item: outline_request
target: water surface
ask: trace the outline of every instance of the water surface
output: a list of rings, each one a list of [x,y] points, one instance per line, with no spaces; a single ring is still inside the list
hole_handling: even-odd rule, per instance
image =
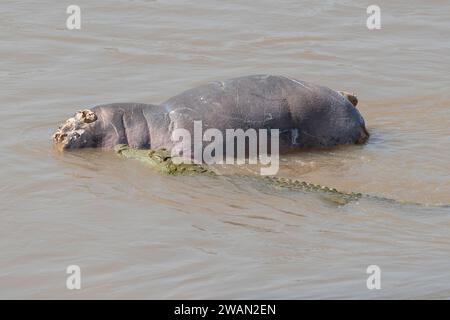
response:
[[[111,102],[158,103],[186,89],[210,81],[257,73],[280,74],[359,94],[360,108],[372,135],[367,145],[299,153],[283,157],[279,175],[400,200],[434,204],[450,204],[450,82],[449,1],[414,1],[399,3],[377,1],[382,11],[382,30],[371,31],[366,28],[366,9],[371,1],[221,1],[215,0],[183,1],[75,1],[82,9],[82,30],[65,29],[66,9],[72,2],[7,0],[0,3],[0,92],[1,102],[0,169],[0,298],[397,298],[450,298],[450,209],[404,205],[364,200],[339,207],[314,195],[265,188],[234,179],[198,177],[185,178],[161,176],[137,162],[119,158],[111,152],[89,150],[60,154],[51,149],[50,137],[56,126],[80,108]],[[66,290],[66,266],[76,264],[82,268],[82,290]],[[366,268],[374,263],[382,269],[382,290],[368,290]]]

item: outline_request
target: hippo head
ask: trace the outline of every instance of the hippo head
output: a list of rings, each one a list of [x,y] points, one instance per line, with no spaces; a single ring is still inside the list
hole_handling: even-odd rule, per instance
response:
[[[62,149],[93,147],[97,146],[98,142],[98,137],[96,133],[98,124],[98,118],[94,111],[86,109],[77,112],[73,117],[68,119],[64,124],[60,125],[56,132],[53,135],[53,141],[56,146]]]
[[[360,127],[360,133],[359,137],[356,141],[356,144],[364,144],[369,139],[370,135],[365,126],[364,120],[363,119],[361,115],[360,118],[360,122],[362,123]],[[338,93],[348,100],[355,107],[355,109],[358,104],[358,99],[355,93],[351,93],[344,91],[338,91]]]

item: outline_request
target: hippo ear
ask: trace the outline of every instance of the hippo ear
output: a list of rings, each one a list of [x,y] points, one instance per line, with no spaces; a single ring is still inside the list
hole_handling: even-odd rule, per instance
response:
[[[80,121],[86,123],[91,123],[96,121],[97,119],[97,118],[96,114],[92,111],[88,109],[84,109],[84,110],[77,111],[76,115],[75,113],[75,118]]]
[[[357,97],[355,93],[351,93],[344,91],[338,91],[339,95],[340,94],[347,99],[356,107],[358,103],[358,101]]]

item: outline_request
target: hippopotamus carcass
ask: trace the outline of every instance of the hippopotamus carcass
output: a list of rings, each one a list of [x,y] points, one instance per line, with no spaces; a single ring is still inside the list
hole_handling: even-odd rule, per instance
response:
[[[92,108],[79,111],[62,125],[53,136],[54,144],[63,149],[84,148],[112,148],[119,144],[125,144],[135,148],[163,148],[170,150],[177,144],[171,138],[173,130],[177,128],[185,128],[192,131],[194,121],[201,121],[204,128],[215,128],[223,132],[227,129],[279,129],[280,151],[306,148],[329,147],[345,144],[361,144],[367,141],[369,135],[363,118],[356,107],[357,99],[353,94],[333,90],[323,86],[282,76],[266,75],[254,75],[209,83],[183,92],[158,105],[137,103],[116,103],[96,106]]]

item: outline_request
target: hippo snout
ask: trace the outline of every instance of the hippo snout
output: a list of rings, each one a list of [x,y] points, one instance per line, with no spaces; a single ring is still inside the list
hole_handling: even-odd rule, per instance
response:
[[[360,128],[360,135],[357,141],[356,140],[356,144],[362,144],[366,143],[370,136],[370,135],[365,126],[366,125],[362,125]]]

